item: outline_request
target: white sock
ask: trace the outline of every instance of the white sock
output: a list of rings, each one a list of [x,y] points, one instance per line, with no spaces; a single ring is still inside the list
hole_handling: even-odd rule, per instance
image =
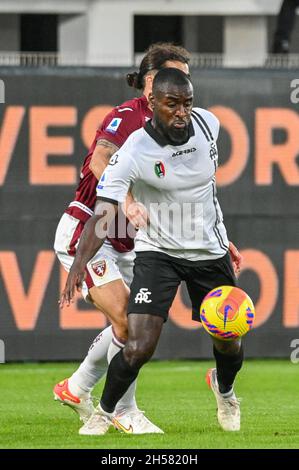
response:
[[[111,325],[102,331],[95,339],[89,349],[87,356],[78,368],[69,379],[69,390],[75,395],[80,397],[90,392],[106,372],[108,367],[107,356],[108,350],[111,343],[113,335]]]
[[[233,387],[230,391],[225,393],[221,393],[222,397],[226,399],[230,398],[235,397],[235,396],[234,392]]]
[[[136,386],[138,381],[136,379],[130,386],[126,392],[123,396],[118,402],[115,409],[115,414],[121,414],[126,411],[138,409],[135,397]],[[112,359],[124,346],[114,335],[113,339],[109,347],[107,359],[109,364]]]

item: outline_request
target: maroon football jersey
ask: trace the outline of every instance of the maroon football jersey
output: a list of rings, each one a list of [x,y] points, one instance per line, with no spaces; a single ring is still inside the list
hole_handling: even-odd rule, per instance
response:
[[[122,105],[116,107],[107,115],[99,129],[97,131],[95,137],[81,168],[80,179],[75,195],[75,199],[70,204],[65,212],[85,223],[92,214],[95,206],[96,198],[96,187],[98,183],[97,179],[89,168],[90,161],[95,148],[99,139],[105,139],[119,147],[121,147],[132,132],[144,126],[145,122],[152,117],[152,113],[148,106],[148,102],[145,96],[124,102]],[[109,238],[110,242],[117,251],[122,252],[131,251],[134,247],[134,241],[128,236],[125,238]]]

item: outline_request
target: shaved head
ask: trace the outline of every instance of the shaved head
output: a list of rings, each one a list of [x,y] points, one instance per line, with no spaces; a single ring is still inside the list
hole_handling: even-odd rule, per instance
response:
[[[160,93],[167,93],[169,89],[178,88],[182,89],[182,88],[186,89],[193,90],[192,84],[188,76],[182,71],[176,68],[164,68],[157,73],[154,79],[153,84],[153,88],[152,93],[156,96]]]

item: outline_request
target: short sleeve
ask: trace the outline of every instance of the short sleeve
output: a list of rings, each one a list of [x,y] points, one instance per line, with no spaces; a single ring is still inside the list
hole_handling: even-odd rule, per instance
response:
[[[119,149],[111,158],[97,185],[97,196],[99,197],[116,201],[120,203],[124,201],[131,185],[136,181],[138,174],[138,169],[135,161],[128,151],[124,149]]]
[[[122,112],[119,112],[118,108],[114,108],[105,118],[100,128],[97,133],[97,140],[102,139],[107,140],[115,145],[120,148],[131,134],[133,132],[143,126],[142,125],[139,110],[127,108],[128,109]]]

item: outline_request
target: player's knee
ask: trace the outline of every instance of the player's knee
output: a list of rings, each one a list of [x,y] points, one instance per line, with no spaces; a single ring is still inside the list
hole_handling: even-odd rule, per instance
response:
[[[136,341],[138,340],[131,341],[129,340],[126,344],[124,351],[124,356],[126,360],[130,365],[131,367],[140,369],[145,363],[149,361],[149,360],[153,354],[154,350],[154,346],[150,343],[145,341]]]
[[[117,336],[127,341],[128,331],[127,309],[127,307],[126,303],[122,305],[116,305],[114,310],[113,313],[113,317],[111,316],[110,315],[109,319]]]
[[[128,334],[127,323],[126,319],[120,320],[118,319],[117,321],[113,321],[111,322],[112,324],[113,330],[116,336],[122,341],[126,342],[128,337]]]

